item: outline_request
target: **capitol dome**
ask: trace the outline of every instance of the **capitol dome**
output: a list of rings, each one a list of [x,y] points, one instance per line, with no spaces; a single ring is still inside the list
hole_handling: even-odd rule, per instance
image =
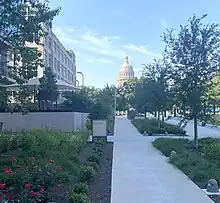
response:
[[[117,80],[117,84],[119,87],[123,86],[125,82],[129,79],[134,77],[134,73],[133,68],[129,63],[128,58],[128,56],[125,56],[124,62],[121,66],[120,73],[119,71],[119,76]]]

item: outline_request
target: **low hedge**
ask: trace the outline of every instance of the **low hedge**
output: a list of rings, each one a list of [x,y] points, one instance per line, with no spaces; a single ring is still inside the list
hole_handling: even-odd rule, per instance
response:
[[[169,124],[159,120],[153,118],[153,119],[146,118],[144,119],[136,119],[132,120],[133,125],[137,128],[140,133],[142,134],[146,131],[149,134],[163,134],[167,132],[168,134],[185,135],[186,133],[184,130],[175,125]],[[160,128],[157,127],[160,126]]]
[[[169,157],[172,150],[177,151],[177,158],[172,160],[172,164],[173,164],[186,174],[190,179],[202,189],[206,188],[208,180],[212,178],[216,179],[220,184],[220,167],[219,169],[220,163],[219,159],[220,151],[220,139],[203,138],[199,140],[199,150],[197,151],[194,147],[192,142],[186,139],[176,139],[162,138],[158,138],[153,142],[153,146],[162,152],[165,156]]]

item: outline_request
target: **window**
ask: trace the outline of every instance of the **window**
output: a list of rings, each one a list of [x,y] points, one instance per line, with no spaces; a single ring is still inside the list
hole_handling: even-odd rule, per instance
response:
[[[54,44],[54,52],[57,53],[57,46],[55,41]]]
[[[60,74],[60,61],[57,61],[57,70]]]
[[[49,67],[52,68],[53,68],[53,59],[51,53],[49,56]]]
[[[49,49],[53,50],[52,49],[52,42],[50,37],[49,39]]]
[[[54,56],[54,68],[57,72],[57,60]]]

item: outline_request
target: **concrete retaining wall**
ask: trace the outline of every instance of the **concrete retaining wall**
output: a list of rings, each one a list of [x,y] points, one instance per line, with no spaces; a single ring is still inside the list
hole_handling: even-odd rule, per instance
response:
[[[21,113],[0,113],[0,122],[4,122],[3,123],[2,131],[9,130],[13,132],[16,132],[24,129],[25,130],[48,128],[50,129],[68,132],[79,129],[83,129],[85,126],[86,121],[88,113],[70,112],[30,112],[26,115],[22,115]]]

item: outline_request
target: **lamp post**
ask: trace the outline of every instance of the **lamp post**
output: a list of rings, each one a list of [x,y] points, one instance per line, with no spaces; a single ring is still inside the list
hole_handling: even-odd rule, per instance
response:
[[[77,84],[78,87],[79,85],[79,80],[76,80]]]
[[[82,79],[82,86],[84,86],[84,74],[81,72],[76,72],[81,75]]]

